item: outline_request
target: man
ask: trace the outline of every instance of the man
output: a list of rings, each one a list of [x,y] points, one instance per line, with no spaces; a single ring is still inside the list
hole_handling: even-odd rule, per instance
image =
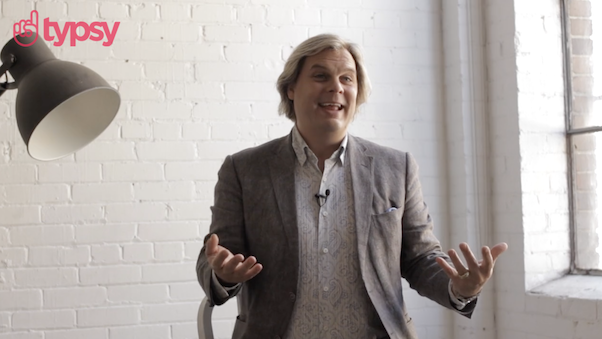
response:
[[[476,298],[493,271],[495,259],[508,248],[504,243],[482,250],[483,261],[478,262],[466,244],[459,245],[467,262],[466,267],[454,250],[445,255],[432,231],[432,223],[422,196],[416,164],[410,154],[380,146],[346,133],[359,105],[365,102],[370,86],[358,47],[333,35],[319,35],[305,41],[292,52],[277,83],[281,98],[280,111],[296,123],[290,135],[227,157],[218,174],[210,233],[199,256],[197,270],[199,281],[212,304],[219,305],[237,295],[240,311],[235,324],[233,338],[284,338],[288,339],[319,338],[384,338],[413,339],[417,337],[403,301],[401,277],[420,293],[446,307],[470,317],[476,305]]]

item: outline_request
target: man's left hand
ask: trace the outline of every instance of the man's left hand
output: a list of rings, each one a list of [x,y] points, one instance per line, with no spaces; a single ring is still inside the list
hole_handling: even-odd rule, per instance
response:
[[[463,263],[458,254],[454,249],[449,250],[448,253],[454,266],[449,265],[449,263],[439,256],[436,260],[452,281],[452,289],[458,296],[467,297],[471,297],[477,295],[492,275],[494,266],[497,259],[509,246],[505,243],[500,243],[491,248],[486,246],[482,247],[482,259],[478,262],[467,243],[461,243],[459,247],[463,254],[467,264],[467,268]]]

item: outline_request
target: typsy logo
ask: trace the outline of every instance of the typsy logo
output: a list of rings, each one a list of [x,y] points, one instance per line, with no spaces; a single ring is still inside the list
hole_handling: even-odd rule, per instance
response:
[[[77,41],[84,41],[88,39],[95,41],[103,41],[102,46],[111,46],[113,42],[120,24],[120,22],[115,22],[110,30],[108,23],[95,21],[89,24],[85,22],[77,22],[69,21],[65,23],[62,30],[58,22],[51,22],[49,18],[45,18],[43,22],[43,36],[46,41],[53,42],[53,46],[62,46],[69,34],[70,46],[75,46]],[[13,25],[13,36],[18,44],[25,47],[33,45],[37,40],[39,35],[38,22],[38,12],[34,9],[30,14],[30,19],[25,20],[21,20]],[[30,37],[34,34],[36,34],[34,41],[29,43],[23,43],[18,40],[18,36]]]

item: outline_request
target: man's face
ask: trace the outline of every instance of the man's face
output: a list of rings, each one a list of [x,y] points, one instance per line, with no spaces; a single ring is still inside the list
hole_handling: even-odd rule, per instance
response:
[[[299,130],[304,137],[318,133],[334,133],[333,135],[341,138],[345,135],[347,128],[355,113],[358,86],[355,62],[351,54],[345,49],[337,50],[327,49],[317,54],[306,58],[297,80],[288,90],[288,98],[293,101],[296,117],[296,123]]]

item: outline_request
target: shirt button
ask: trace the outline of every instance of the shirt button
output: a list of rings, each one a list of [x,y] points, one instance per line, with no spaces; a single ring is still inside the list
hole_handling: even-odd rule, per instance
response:
[[[289,295],[289,296],[291,300],[295,300],[296,296],[295,294],[291,292]]]
[[[327,211],[323,211],[322,214],[322,215],[326,217],[327,215],[328,217],[328,212]]]
[[[329,291],[329,287],[327,286],[326,286],[322,289],[326,292]]]
[[[323,248],[323,253],[328,253],[328,249],[327,248]]]

